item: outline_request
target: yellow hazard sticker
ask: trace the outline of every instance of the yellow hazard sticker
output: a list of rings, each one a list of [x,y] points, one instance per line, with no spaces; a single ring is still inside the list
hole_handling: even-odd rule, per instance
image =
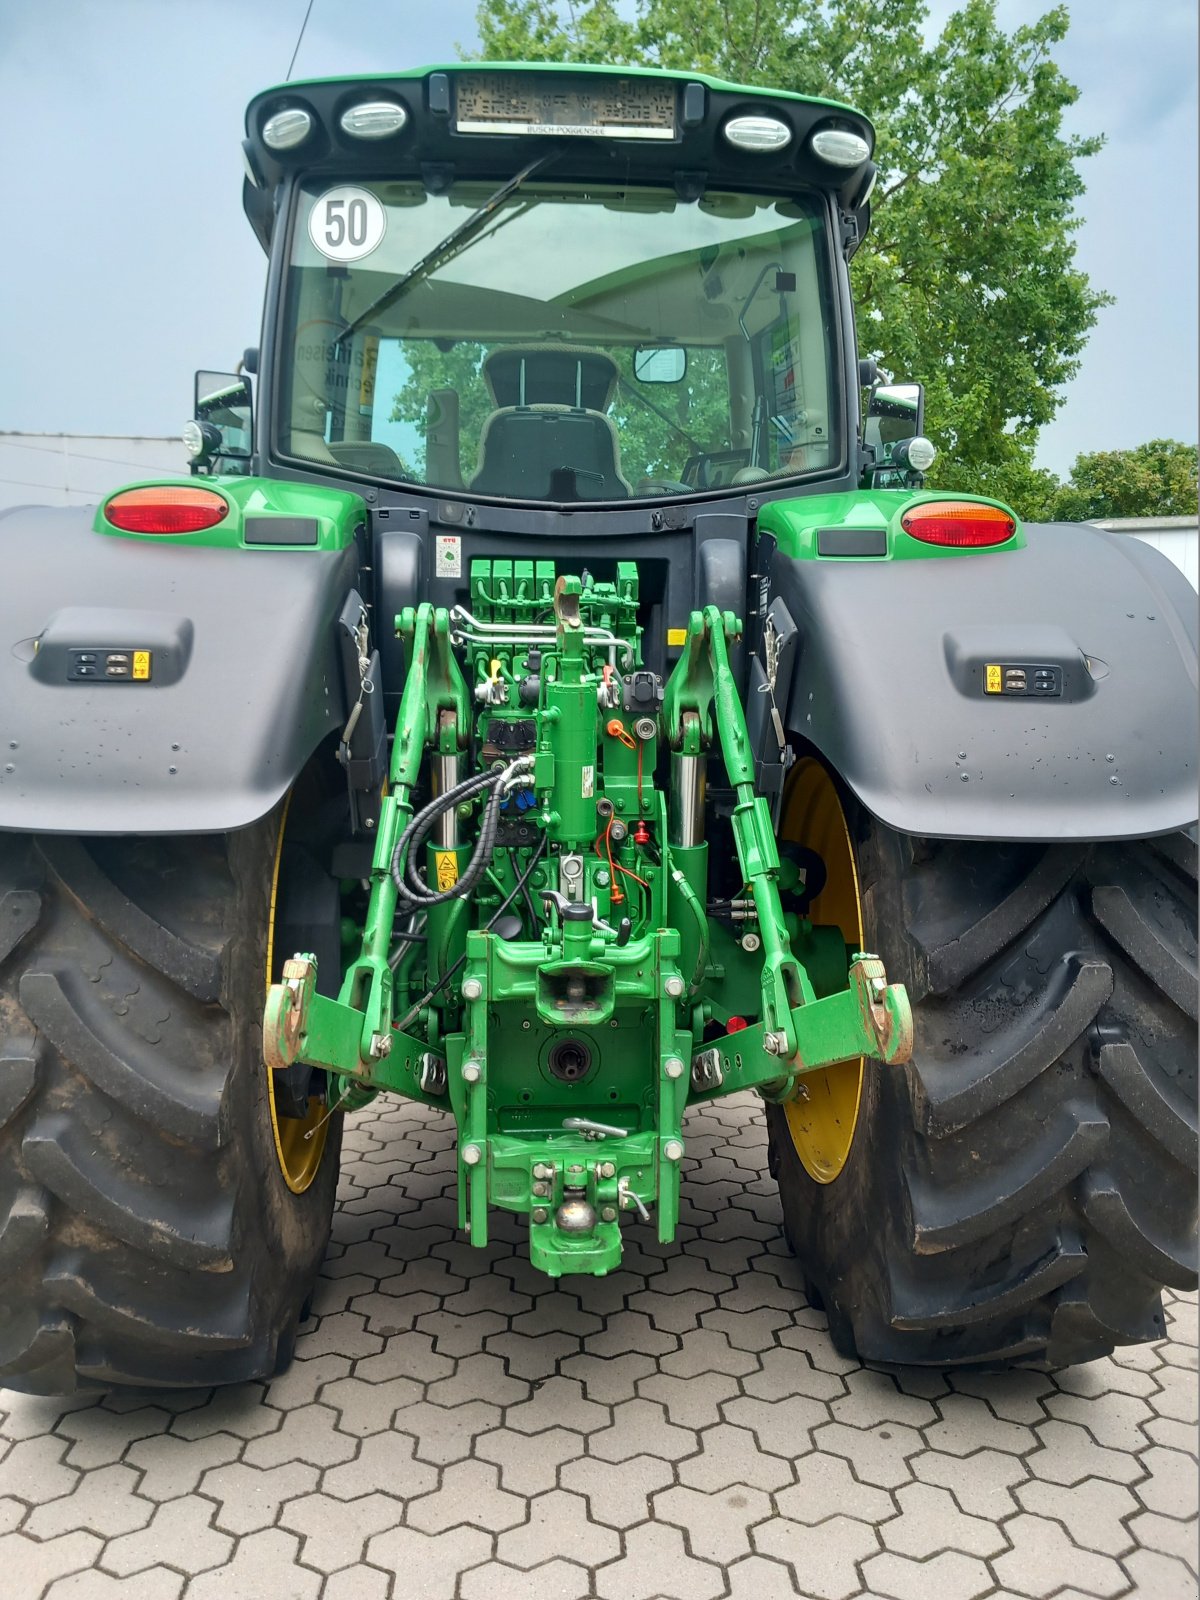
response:
[[[132,679],[142,681],[148,681],[151,677],[152,652],[145,650],[135,650],[132,656]]]
[[[681,647],[686,643],[687,637],[687,630],[684,628],[672,628],[667,630],[667,641],[668,647]]]
[[[1002,669],[1000,664],[985,664],[985,692],[989,694],[1000,694],[1003,688],[1002,677]]]
[[[458,858],[454,851],[435,851],[435,864],[437,888],[440,893],[453,888],[459,878]]]

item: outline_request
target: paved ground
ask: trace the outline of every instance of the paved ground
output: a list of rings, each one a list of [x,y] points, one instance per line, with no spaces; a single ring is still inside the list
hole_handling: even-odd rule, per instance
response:
[[[689,1119],[689,1153],[708,1157],[686,1179],[682,1248],[631,1243],[621,1273],[556,1289],[529,1268],[511,1228],[486,1252],[474,1252],[454,1236],[450,1121],[413,1106],[353,1119],[332,1251],[292,1371],[274,1382],[203,1394],[140,1392],[74,1403],[0,1394],[0,1596],[7,1600],[555,1600],[684,1600],[882,1597],[894,1600],[1147,1595],[1155,1600],[1196,1600],[1196,1298],[1171,1299],[1169,1339],[1059,1376],[910,1374],[900,1382],[837,1357],[782,1245],[761,1120],[745,1096]]]

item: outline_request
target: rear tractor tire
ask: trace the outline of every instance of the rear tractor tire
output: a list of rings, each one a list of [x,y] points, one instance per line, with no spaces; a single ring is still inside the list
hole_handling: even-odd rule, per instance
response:
[[[1105,1356],[1116,1346],[1164,1337],[1161,1287],[1196,1287],[1197,1149],[1196,1104],[1196,849],[1188,835],[1094,845],[925,841],[896,834],[859,808],[814,759],[799,762],[785,803],[781,835],[819,851],[829,875],[809,914],[883,956],[890,979],[906,983],[914,1011],[915,1048],[906,1068],[852,1061],[806,1079],[807,1098],[768,1110],[771,1164],[780,1186],[786,1232],[844,1353],[883,1364],[1064,1366]]]
[[[262,1061],[261,1020],[267,972],[291,951],[271,951],[284,808],[239,833],[198,837],[68,838],[0,834],[0,1386],[49,1395],[116,1384],[210,1386],[270,1375],[289,1359],[296,1329],[328,1241],[339,1157],[340,1123],[314,1098],[305,1121],[277,1117],[271,1082]]]

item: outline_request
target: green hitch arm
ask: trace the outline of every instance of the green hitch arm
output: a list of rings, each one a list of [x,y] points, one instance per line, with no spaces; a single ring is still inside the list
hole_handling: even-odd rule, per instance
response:
[[[779,1096],[787,1099],[801,1073],[864,1053],[897,1062],[909,1059],[912,1040],[911,1009],[903,986],[889,985],[880,960],[860,954],[850,969],[851,988],[818,1001],[806,970],[792,953],[778,889],[779,859],[769,805],[755,790],[752,746],[725,640],[740,634],[740,623],[732,614],[711,606],[689,617],[688,642],[663,695],[668,739],[674,749],[682,746],[689,712],[698,720],[702,737],[711,740],[714,719],[725,766],[736,795],[732,824],[740,868],[753,898],[763,950],[761,1041],[754,1037],[760,1030],[744,1030],[736,1035],[737,1048],[729,1050],[731,1070],[754,1075],[740,1087],[777,1083]],[[700,1085],[709,1081],[703,1065],[692,1081]],[[750,1061],[760,1050],[770,1063]]]
[[[904,986],[888,984],[883,964],[876,956],[858,952],[851,963],[848,989],[795,1008],[792,1019],[798,1041],[797,1055],[785,1064],[768,1049],[763,1024],[749,1027],[711,1044],[692,1056],[693,1100],[707,1099],[745,1089],[757,1089],[766,1099],[780,1102],[807,1096],[803,1075],[855,1057],[870,1056],[894,1066],[910,1059],[913,1041],[911,1009]]]
[[[443,711],[453,719],[460,746],[466,743],[468,692],[450,645],[448,611],[426,603],[396,618],[397,634],[405,641],[408,669],[396,725],[390,773],[391,787],[381,810],[371,868],[371,886],[360,955],[347,970],[337,1002],[315,993],[316,963],[307,955],[286,964],[284,980],[270,986],[264,1013],[264,1055],[269,1066],[286,1066],[299,1059],[331,1070],[347,1080],[347,1092],[394,1086],[399,1062],[384,1071],[382,1064],[395,1047],[404,1051],[407,1072],[420,1074],[421,1042],[393,1027],[393,977],[389,962],[398,899],[390,868],[395,847],[412,814],[411,798],[425,750],[445,723]]]
[[[677,748],[682,746],[691,712],[699,726],[702,739],[711,743],[714,719],[726,769],[737,798],[732,824],[739,865],[754,900],[763,949],[762,1010],[769,1050],[791,1059],[797,1053],[792,1011],[815,998],[805,970],[790,952],[777,884],[779,860],[769,808],[765,799],[755,793],[750,738],[727,651],[726,636],[738,636],[741,624],[733,614],[711,606],[690,615],[687,644],[663,695],[668,741]]]

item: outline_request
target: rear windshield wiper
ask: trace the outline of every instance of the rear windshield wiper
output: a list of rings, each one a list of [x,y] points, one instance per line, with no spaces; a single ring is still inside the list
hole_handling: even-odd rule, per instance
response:
[[[334,342],[335,346],[342,345],[367,321],[390,306],[415,282],[447,259],[492,216],[494,212],[532,176],[550,162],[559,153],[553,150],[534,159],[487,198],[484,203],[434,246],[339,333]]]

